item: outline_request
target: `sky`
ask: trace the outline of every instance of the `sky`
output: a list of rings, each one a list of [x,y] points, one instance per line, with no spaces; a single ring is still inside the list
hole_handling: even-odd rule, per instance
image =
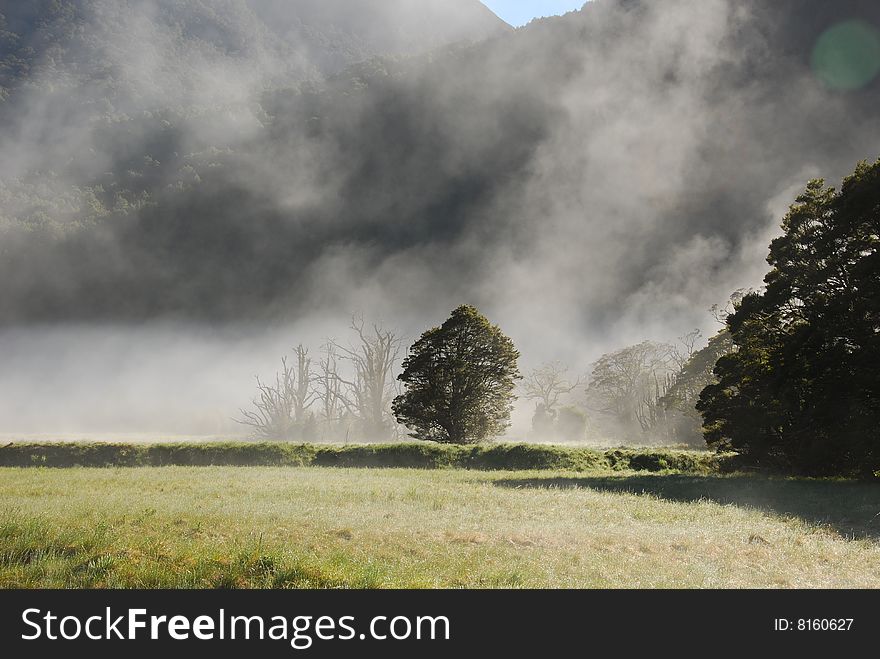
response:
[[[518,27],[526,24],[531,20],[535,18],[557,15],[561,15],[570,11],[581,9],[585,0],[482,0],[484,4],[500,17],[511,25]]]

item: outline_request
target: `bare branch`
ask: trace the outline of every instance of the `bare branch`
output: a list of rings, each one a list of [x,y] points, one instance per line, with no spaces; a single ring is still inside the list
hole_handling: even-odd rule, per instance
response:
[[[396,393],[396,382],[393,372],[402,351],[402,340],[392,331],[375,324],[368,329],[362,317],[354,316],[350,327],[356,338],[352,344],[345,345],[331,339],[327,343],[327,350],[333,352],[334,358],[347,362],[352,376],[343,378],[334,366],[332,375],[326,372],[324,377],[333,379],[333,399],[359,422],[362,431],[370,438],[381,438],[389,434],[396,424],[390,412],[390,405]],[[325,395],[329,392],[326,380],[322,387]]]
[[[288,440],[301,436],[307,420],[307,412],[315,400],[312,385],[311,361],[307,349],[300,345],[294,349],[296,366],[289,364],[287,357],[282,357],[282,370],[276,374],[274,384],[266,384],[257,376],[257,396],[252,400],[252,410],[240,410],[241,418],[233,420],[251,428],[255,436],[267,439]]]
[[[581,384],[580,377],[573,383],[568,380],[567,375],[568,369],[560,362],[551,362],[532,370],[523,381],[522,388],[524,399],[537,401],[548,413],[552,413],[558,404],[561,397],[570,393]]]

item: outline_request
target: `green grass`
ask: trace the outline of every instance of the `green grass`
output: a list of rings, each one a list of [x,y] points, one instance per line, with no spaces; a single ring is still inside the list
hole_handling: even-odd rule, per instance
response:
[[[0,587],[286,587],[349,588],[420,587],[880,587],[880,487],[867,483],[667,472],[616,471],[604,465],[588,471],[549,470],[510,471],[314,468],[310,467],[9,468],[0,468]]]
[[[706,451],[613,449],[609,450],[527,444],[492,444],[473,446],[440,445],[431,443],[414,443],[335,446],[309,444],[237,442],[221,443],[164,443],[160,444],[61,442],[34,443],[22,442],[0,446],[0,467],[57,467],[234,466],[309,466],[363,468],[458,468],[484,470],[548,469],[555,470],[584,471],[597,469],[659,471],[672,469],[696,473],[707,473],[718,470],[724,459]]]

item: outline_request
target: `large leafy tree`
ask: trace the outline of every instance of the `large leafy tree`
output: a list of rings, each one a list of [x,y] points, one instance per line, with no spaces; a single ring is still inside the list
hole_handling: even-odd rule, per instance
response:
[[[820,180],[811,181],[783,221],[784,234],[772,242],[768,260],[772,268],[765,278],[766,291],[745,296],[737,310],[726,319],[735,350],[719,359],[714,372],[719,380],[702,391],[698,408],[703,415],[706,437],[710,444],[740,453],[759,463],[781,464],[809,474],[874,474],[880,467],[880,284],[880,161],[874,164],[860,163],[838,192]]]
[[[708,345],[701,349],[693,351],[673,378],[671,385],[658,402],[665,409],[672,425],[670,429],[671,439],[678,443],[685,443],[697,446],[705,446],[701,431],[702,418],[696,407],[701,392],[709,384],[717,381],[714,374],[714,368],[719,358],[731,351],[732,347],[729,332],[725,329],[709,339]]]
[[[404,392],[394,400],[392,408],[398,421],[408,427],[414,438],[444,443],[473,444],[501,434],[508,427],[516,381],[521,378],[517,365],[519,354],[511,340],[472,306],[458,307],[443,325],[425,332],[411,348],[403,364],[403,371],[398,378],[405,386]]]
[[[665,432],[662,406],[658,403],[668,389],[683,357],[671,344],[645,341],[602,356],[593,366],[587,393],[588,406],[605,415],[626,437],[648,435],[654,440],[659,432]]]

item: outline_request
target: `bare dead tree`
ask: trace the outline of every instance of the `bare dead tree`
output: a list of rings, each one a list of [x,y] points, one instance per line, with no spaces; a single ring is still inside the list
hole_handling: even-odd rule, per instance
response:
[[[344,380],[339,374],[337,350],[331,342],[324,345],[324,358],[319,361],[318,373],[315,378],[315,389],[320,408],[320,412],[326,432],[332,432],[333,427],[341,423],[346,409],[344,394]]]
[[[703,336],[701,330],[697,328],[678,338],[678,342],[681,347],[676,349],[675,353],[672,357],[679,369],[683,368],[685,363],[691,358],[695,351],[697,344]]]
[[[294,426],[293,410],[294,406],[294,382],[295,378],[293,370],[288,364],[286,356],[282,361],[282,371],[276,374],[274,385],[265,383],[256,375],[258,394],[252,401],[253,410],[240,409],[241,418],[235,419],[238,423],[250,427],[255,436],[267,439],[290,439]]]
[[[337,369],[332,376],[340,386],[336,394],[336,399],[360,424],[366,439],[385,439],[395,426],[390,410],[390,406],[395,394],[396,381],[392,372],[399,359],[402,348],[402,341],[394,332],[375,325],[367,330],[362,318],[354,317],[351,326],[357,338],[352,344],[346,346],[332,340],[328,342],[340,360],[348,361],[354,373],[349,377],[342,377]]]
[[[286,440],[294,439],[302,435],[307,419],[308,410],[315,401],[316,395],[312,388],[313,380],[308,350],[299,344],[294,350],[296,361],[295,365],[289,364],[287,357],[282,358],[282,370],[276,374],[274,384],[265,383],[257,376],[258,395],[252,400],[252,409],[248,410],[244,409],[240,410],[241,418],[234,421],[251,428],[254,435],[263,439]]]
[[[523,398],[536,401],[536,405],[542,405],[547,414],[552,414],[558,404],[561,397],[569,394],[582,383],[579,377],[573,384],[568,378],[568,368],[558,361],[547,363],[531,371],[524,380],[522,386]]]
[[[312,372],[312,361],[309,355],[309,350],[300,343],[293,351],[296,358],[296,375],[293,395],[294,405],[293,412],[294,420],[298,423],[304,423],[306,419],[306,414],[317,398],[317,393],[313,388],[314,376]]]

